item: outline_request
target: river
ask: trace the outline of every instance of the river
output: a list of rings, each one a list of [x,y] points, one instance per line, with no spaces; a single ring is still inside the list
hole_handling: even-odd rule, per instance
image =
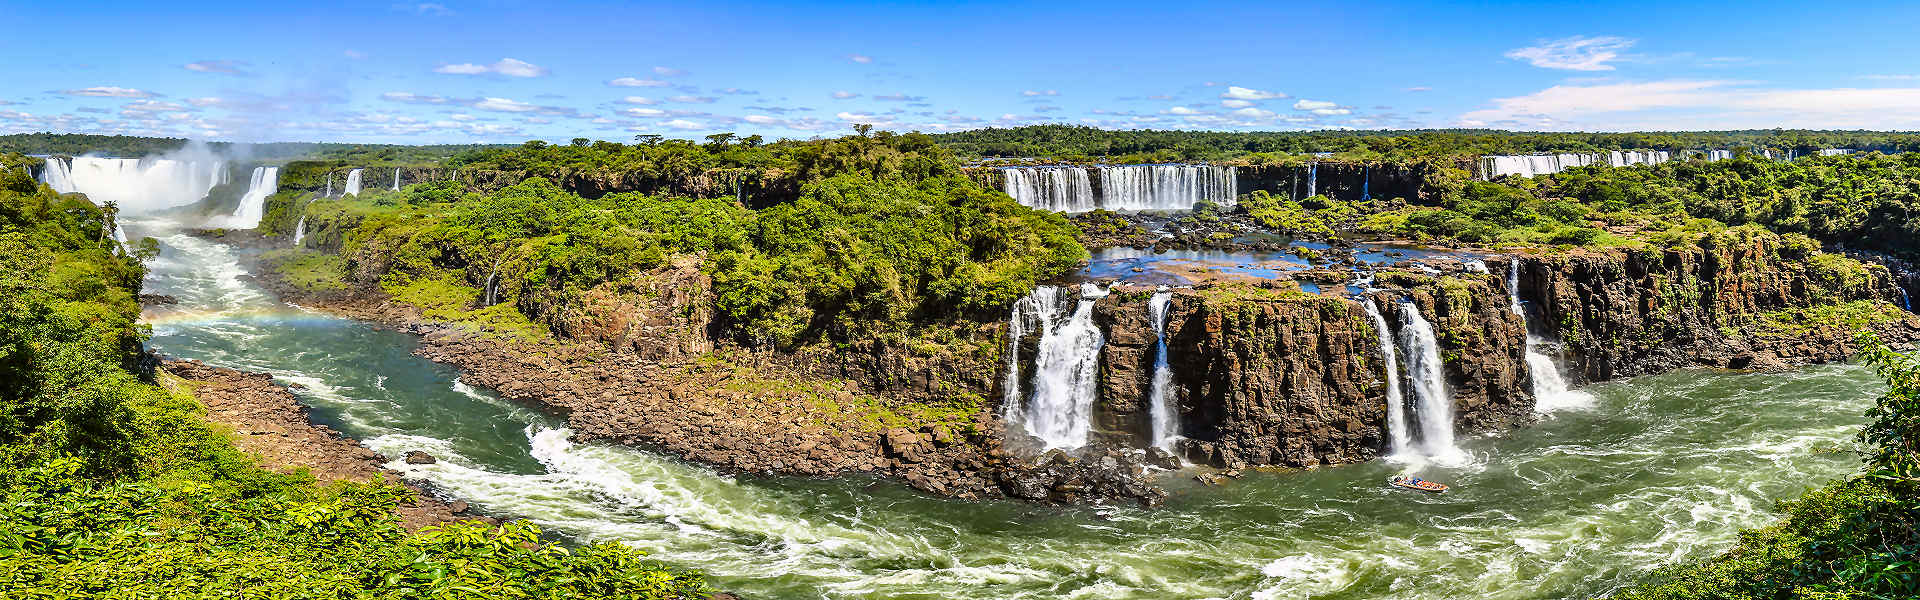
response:
[[[564,539],[628,543],[671,565],[706,570],[719,587],[753,598],[1560,598],[1603,594],[1671,561],[1709,556],[1730,546],[1740,528],[1771,522],[1774,503],[1857,468],[1851,441],[1880,386],[1871,371],[1857,366],[1821,366],[1772,375],[1687,371],[1591,386],[1592,402],[1548,415],[1536,426],[1460,442],[1473,458],[1466,466],[1424,469],[1422,475],[1455,486],[1447,495],[1427,495],[1388,489],[1383,479],[1405,467],[1381,462],[1297,472],[1256,472],[1217,488],[1176,480],[1165,508],[1100,507],[1052,508],[1005,501],[971,502],[934,498],[884,480],[726,476],[672,458],[626,447],[572,444],[562,422],[458,382],[456,370],[413,356],[414,337],[280,303],[244,276],[236,248],[172,232],[156,221],[129,221],[130,233],[157,237],[163,246],[147,282],[148,292],[177,296],[179,305],[149,310],[153,346],[165,354],[271,374],[292,384],[317,418],[391,457],[422,449],[440,459],[433,465],[389,465],[495,516],[525,519]]]

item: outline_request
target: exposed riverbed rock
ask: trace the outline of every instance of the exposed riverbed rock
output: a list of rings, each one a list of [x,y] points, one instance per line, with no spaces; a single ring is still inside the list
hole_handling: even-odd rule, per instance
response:
[[[162,359],[162,369],[186,384],[172,388],[192,394],[207,410],[207,419],[231,428],[235,447],[259,457],[265,467],[277,470],[305,469],[321,482],[346,481],[365,482],[380,478],[400,482],[402,475],[382,466],[388,459],[328,427],[311,422],[306,408],[298,403],[297,398],[268,375],[210,366],[195,360]],[[492,519],[454,516],[465,511],[453,507],[415,486],[416,500],[398,507],[402,523],[412,530],[452,521],[475,519],[491,523]],[[414,463],[413,455],[425,453],[409,452],[407,460]]]

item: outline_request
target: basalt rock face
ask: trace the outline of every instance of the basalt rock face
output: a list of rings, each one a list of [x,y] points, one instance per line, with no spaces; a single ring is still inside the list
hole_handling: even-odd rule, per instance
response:
[[[1264,190],[1274,195],[1297,199],[1316,194],[1343,200],[1358,200],[1364,197],[1387,199],[1401,198],[1418,203],[1437,198],[1438,191],[1433,185],[1439,178],[1438,167],[1428,162],[1371,164],[1365,163],[1322,162],[1311,165],[1257,165],[1236,167],[1239,192],[1243,194],[1258,190]]]
[[[1375,457],[1386,445],[1384,362],[1374,327],[1363,306],[1353,299],[1262,288],[1227,287],[1176,291],[1170,301],[1166,331],[1172,386],[1189,460],[1218,466],[1271,465],[1295,467],[1358,462]],[[1376,293],[1390,317],[1403,309],[1397,300],[1406,297],[1433,325],[1438,335],[1461,432],[1507,428],[1526,421],[1533,405],[1524,358],[1524,326],[1506,307],[1504,289],[1488,277],[1435,278],[1409,275],[1396,284],[1405,288]],[[1108,334],[1099,369],[1100,392],[1093,427],[1104,444],[1145,447],[1152,408],[1148,399],[1157,344],[1145,307],[1149,293],[1121,291],[1096,303],[1096,320]]]
[[[1855,351],[1850,332],[1810,323],[1803,334],[1784,339],[1755,334],[1757,320],[1767,312],[1860,300],[1885,301],[1898,308],[1901,294],[1884,266],[1859,264],[1835,255],[1814,255],[1782,247],[1778,237],[1755,236],[1745,240],[1730,236],[1707,247],[1693,246],[1655,250],[1622,250],[1524,258],[1520,264],[1520,295],[1530,303],[1536,332],[1560,338],[1574,352],[1570,369],[1579,381],[1588,382],[1662,372],[1682,367],[1769,368],[1842,359]]]

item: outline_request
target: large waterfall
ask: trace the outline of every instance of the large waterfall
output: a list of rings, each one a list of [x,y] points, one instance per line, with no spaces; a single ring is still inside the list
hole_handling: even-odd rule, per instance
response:
[[[1412,448],[1412,433],[1406,413],[1407,409],[1400,382],[1400,369],[1392,339],[1391,329],[1372,298],[1363,296],[1359,299],[1372,322],[1377,335],[1379,350],[1383,360],[1386,385],[1386,401],[1388,412],[1389,455],[1403,455]]]
[[[1172,376],[1166,337],[1166,327],[1172,294],[1163,287],[1149,299],[1148,312],[1156,339],[1155,356],[1149,391],[1151,422],[1150,446],[1171,451],[1174,441],[1181,435],[1176,400],[1171,392]]]
[[[363,169],[351,169],[348,174],[343,193],[343,197],[348,196],[356,196],[362,191],[362,175]]]
[[[1590,405],[1593,399],[1590,394],[1572,389],[1562,374],[1557,363],[1543,348],[1557,348],[1558,344],[1536,335],[1529,329],[1526,335],[1525,356],[1531,377],[1536,412],[1549,413],[1564,409]],[[1519,297],[1518,282],[1520,261],[1517,257],[1510,260],[1508,275],[1508,282],[1511,310],[1525,321],[1526,314]]]
[[[292,241],[292,245],[295,247],[299,247],[304,237],[304,228],[305,216],[303,213],[298,220]]]
[[[277,192],[278,167],[256,167],[251,173],[249,186],[233,213],[222,221],[226,227],[241,229],[250,229],[257,228],[264,213],[264,205],[267,197]]]
[[[1593,165],[1604,165],[1612,167],[1662,164],[1672,159],[1668,151],[1635,150],[1631,151],[1613,151],[1602,153],[1571,153],[1524,155],[1500,155],[1484,156],[1479,159],[1479,166],[1482,177],[1488,179],[1508,175],[1527,177],[1556,173],[1570,168]],[[1708,160],[1717,160],[1731,158],[1731,150],[1709,150],[1704,153]]]
[[[1096,376],[1099,356],[1105,342],[1104,337],[1092,318],[1095,301],[1108,294],[1105,288],[1089,283],[1082,285],[1079,298],[1070,314],[1061,314],[1064,292],[1052,286],[1041,286],[1025,299],[1016,303],[1010,321],[1010,365],[1006,389],[1006,412],[1010,419],[1022,423],[1026,431],[1050,448],[1074,449],[1085,445],[1091,428],[1091,414],[1097,390]],[[1019,336],[1037,329],[1040,336],[1030,392],[1021,403],[1017,357]]]
[[[1190,210],[1197,202],[1206,201],[1225,206],[1232,206],[1237,196],[1237,173],[1233,167],[1202,165],[1128,165],[1093,167],[1019,167],[1002,169],[1006,193],[1024,206],[1062,212],[1083,212],[1099,209],[1126,211],[1155,210]],[[1097,171],[1099,186],[1096,193],[1089,171]]]
[[[391,186],[391,191],[400,191],[400,185],[401,169],[397,167],[394,170],[392,188]]]
[[[1308,177],[1308,184],[1306,197],[1311,197],[1317,195],[1317,162],[1313,162],[1309,164]]]
[[[42,181],[62,193],[81,192],[97,203],[115,202],[122,214],[137,215],[191,204],[204,198],[212,188],[228,181],[226,165],[219,161],[191,161],[153,158],[125,159],[81,156],[67,162],[57,157],[47,159],[47,165],[42,171]]]
[[[1431,325],[1420,313],[1417,304],[1404,300],[1398,304],[1401,326],[1398,337],[1401,352],[1404,356],[1419,432],[1418,445],[1422,454],[1429,457],[1443,458],[1460,456],[1461,452],[1455,445],[1452,401],[1445,382],[1444,366],[1438,348],[1437,337]]]
[[[1060,212],[1086,212],[1096,208],[1095,199],[1087,169],[1076,167],[1035,167],[1031,168],[1011,168],[1003,170],[1006,193],[1024,206]]]

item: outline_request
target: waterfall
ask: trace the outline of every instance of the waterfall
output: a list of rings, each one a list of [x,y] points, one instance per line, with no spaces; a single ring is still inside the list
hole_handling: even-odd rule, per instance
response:
[[[1363,201],[1370,200],[1370,194],[1369,190],[1370,180],[1370,165],[1363,165],[1362,189],[1361,200]]]
[[[1156,339],[1156,352],[1149,392],[1149,399],[1151,415],[1151,446],[1171,451],[1175,440],[1180,434],[1176,401],[1171,392],[1171,371],[1166,338],[1166,324],[1172,295],[1164,286],[1149,299],[1149,316]]]
[[[1308,177],[1308,192],[1307,197],[1311,197],[1317,195],[1317,162],[1311,162],[1309,166]]]
[[[1065,321],[1045,322],[1036,360],[1032,394],[1026,406],[1024,422],[1027,431],[1043,442],[1047,448],[1078,448],[1086,444],[1091,425],[1091,412],[1097,389],[1096,375],[1099,355],[1104,344],[1104,336],[1093,322],[1093,310],[1096,300],[1108,294],[1104,288],[1088,282],[1082,285],[1080,297],[1072,314]]]
[[[1572,168],[1599,164],[1614,167],[1661,164],[1670,161],[1671,153],[1666,151],[1638,150],[1601,152],[1599,153],[1571,153],[1524,155],[1503,155],[1483,156],[1478,161],[1482,178],[1487,179],[1509,175],[1524,177],[1551,174]],[[1706,152],[1710,160],[1719,160],[1713,157],[1731,158],[1731,150],[1710,150]]]
[[[1536,404],[1535,411],[1541,413],[1550,413],[1563,409],[1590,405],[1593,398],[1590,394],[1572,389],[1562,374],[1556,361],[1542,348],[1557,348],[1558,344],[1536,335],[1529,330],[1526,334],[1524,351],[1531,378],[1531,385]],[[1518,293],[1520,261],[1517,256],[1510,260],[1508,282],[1511,311],[1525,320],[1526,314]]]
[[[302,214],[298,220],[296,226],[296,230],[293,237],[292,243],[294,247],[299,247],[304,237],[304,224],[306,215]]]
[[[1227,207],[1233,206],[1237,195],[1237,171],[1232,167],[1201,165],[1129,165],[1094,168],[1072,167],[1013,167],[1001,169],[1006,193],[1024,206],[1059,212],[1083,212],[1099,209],[1130,211],[1149,210],[1189,210],[1196,202],[1207,201]],[[1095,193],[1090,170],[1098,170],[1100,193]]]
[[[277,191],[278,167],[256,167],[251,173],[249,186],[233,213],[223,221],[228,228],[251,229],[257,228],[264,213],[264,204],[267,198]]]
[[[1019,349],[1021,341],[1029,331],[1038,328],[1043,330],[1051,327],[1050,320],[1057,311],[1060,289],[1054,286],[1041,285],[1028,295],[1015,302],[1009,316],[1007,356],[1003,384],[1003,420],[1011,423],[1019,420],[1024,411],[1019,408],[1023,406],[1022,384],[1024,380],[1020,372]]]
[[[1360,301],[1372,322],[1377,334],[1379,350],[1383,360],[1386,385],[1386,401],[1388,412],[1389,455],[1402,455],[1412,448],[1412,434],[1406,414],[1406,404],[1401,387],[1399,365],[1390,329],[1386,320],[1376,307],[1373,298],[1362,296]]]
[[[1399,334],[1400,350],[1406,357],[1406,367],[1413,398],[1420,436],[1419,443],[1422,454],[1432,457],[1455,457],[1461,454],[1454,441],[1452,402],[1444,380],[1444,366],[1438,348],[1437,338],[1431,324],[1420,314],[1417,304],[1404,300],[1399,303],[1401,323]]]
[[[115,202],[123,214],[142,214],[191,204],[205,198],[212,188],[227,181],[225,165],[218,161],[189,161],[169,159],[120,159],[82,156],[73,158],[70,163],[50,157],[41,179],[60,193],[80,192],[99,204]]]
[[[333,197],[333,186],[331,178],[332,172],[328,171],[326,178],[326,192],[324,197],[329,198]]]
[[[483,307],[495,305],[497,298],[497,289],[495,285],[497,274],[498,261],[490,268],[489,274],[484,284],[484,288],[485,294]]]
[[[63,194],[76,192],[67,163],[58,157],[50,157],[46,159],[46,164],[41,173],[41,181],[47,184],[57,193]]]
[[[393,183],[390,191],[400,191],[400,185],[401,169],[397,167],[394,170]]]
[[[342,197],[359,195],[362,189],[362,175],[363,169],[356,169],[349,170],[342,196]]]
[[[1237,195],[1237,178],[1235,168],[1203,165],[1131,165],[1100,168],[1101,194],[1097,207],[1112,210],[1190,210],[1197,202],[1208,201],[1227,208],[1233,206]]]
[[[1096,208],[1095,199],[1087,169],[1075,167],[1002,168],[1006,193],[1024,206],[1058,212],[1086,212]]]

